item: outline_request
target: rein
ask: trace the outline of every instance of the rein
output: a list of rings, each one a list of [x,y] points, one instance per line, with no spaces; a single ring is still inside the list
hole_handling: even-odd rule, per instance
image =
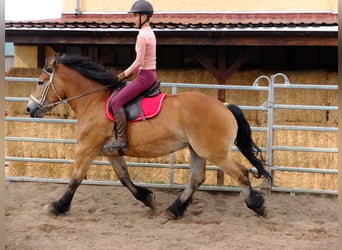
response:
[[[55,65],[52,72],[47,71],[44,67],[43,71],[49,75],[50,75],[49,81],[46,84],[41,96],[40,100],[39,100],[31,94],[30,98],[37,103],[41,109],[51,109],[58,105],[62,103],[67,104],[69,101],[77,99],[93,93],[109,87],[114,86],[114,84],[112,84],[98,88],[95,89],[84,93],[79,95],[64,99],[60,97],[60,96],[57,92],[53,84],[53,80],[55,75]],[[43,104],[46,100],[47,94],[50,88],[51,87],[55,95],[58,97],[59,101],[45,105]]]

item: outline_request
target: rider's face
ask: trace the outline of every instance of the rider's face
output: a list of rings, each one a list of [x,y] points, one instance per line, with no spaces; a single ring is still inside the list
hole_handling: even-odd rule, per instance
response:
[[[147,15],[145,14],[134,13],[132,19],[133,17],[133,22],[134,22],[136,27],[140,27],[140,24],[145,22],[146,18],[147,20]],[[138,17],[141,15],[141,18]]]

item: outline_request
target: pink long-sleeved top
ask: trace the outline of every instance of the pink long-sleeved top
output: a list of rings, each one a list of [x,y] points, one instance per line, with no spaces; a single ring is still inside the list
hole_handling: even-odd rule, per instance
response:
[[[139,33],[137,37],[136,46],[135,48],[136,52],[136,58],[132,65],[123,72],[125,72],[125,76],[128,76],[138,71],[139,69],[148,70],[156,69],[156,40],[155,35],[151,27],[145,27],[141,29],[140,29]]]

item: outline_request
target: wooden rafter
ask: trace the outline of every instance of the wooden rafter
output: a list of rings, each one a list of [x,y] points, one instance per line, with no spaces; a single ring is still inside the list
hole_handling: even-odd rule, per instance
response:
[[[227,79],[235,72],[247,61],[254,55],[257,49],[257,47],[249,47],[232,65],[227,68],[226,65],[226,58],[225,47],[219,47],[218,50],[218,68],[215,68],[207,58],[201,54],[199,50],[195,47],[192,47],[192,49],[196,58],[206,70],[210,72],[217,80],[219,84],[224,84]]]

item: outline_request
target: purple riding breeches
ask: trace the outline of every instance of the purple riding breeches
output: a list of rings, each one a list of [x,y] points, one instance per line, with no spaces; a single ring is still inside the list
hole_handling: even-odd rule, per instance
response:
[[[151,70],[139,70],[139,71],[135,80],[134,80],[121,90],[116,97],[115,97],[111,100],[111,104],[112,110],[114,113],[118,111],[124,105],[133,99],[141,93],[151,87],[155,82],[157,78],[157,74],[155,69]]]

